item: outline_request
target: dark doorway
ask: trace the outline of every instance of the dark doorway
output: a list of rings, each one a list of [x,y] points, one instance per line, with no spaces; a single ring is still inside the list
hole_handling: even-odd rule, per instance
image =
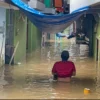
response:
[[[9,64],[13,54],[14,50],[14,10],[13,9],[9,9],[8,11],[7,9],[7,17],[6,15],[7,19],[6,30],[6,37],[5,50],[5,64]],[[12,64],[14,64],[14,58],[11,63]]]

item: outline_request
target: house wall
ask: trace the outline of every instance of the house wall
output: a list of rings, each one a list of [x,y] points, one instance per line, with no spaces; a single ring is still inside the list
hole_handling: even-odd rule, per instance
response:
[[[28,41],[27,39],[28,45],[27,52],[30,53],[33,51],[37,50],[36,49],[41,47],[41,41],[42,33],[43,32],[39,31],[40,30],[29,21],[28,22]]]
[[[1,7],[0,8],[0,66],[4,64],[5,62],[5,40],[6,36],[5,38],[6,28],[6,9]]]
[[[16,46],[19,42],[19,44],[14,57],[14,63],[16,63],[24,61],[26,58],[26,39],[27,25],[27,19],[25,15],[22,15],[24,14],[19,11],[14,11],[14,46],[16,49]]]
[[[94,34],[94,57],[96,61],[98,57],[98,61],[100,61],[100,18],[98,21],[97,32],[97,34]],[[97,44],[97,39],[98,41],[98,47]],[[98,56],[97,54],[98,51]]]
[[[70,0],[70,12],[71,12],[77,9],[85,6],[92,5],[98,3],[100,3],[100,0],[78,0],[76,3],[76,0]]]
[[[97,57],[96,59],[97,56],[97,47],[96,38],[96,34],[94,34],[93,37],[93,56],[96,61]]]

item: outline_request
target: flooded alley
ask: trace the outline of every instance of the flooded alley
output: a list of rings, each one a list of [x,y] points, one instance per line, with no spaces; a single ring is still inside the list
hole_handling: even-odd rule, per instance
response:
[[[31,54],[28,54],[25,63],[20,63],[19,61],[18,65],[11,66],[7,66],[7,65],[0,69],[0,99],[67,99],[92,99],[96,99],[100,98],[100,72],[99,63],[95,62],[92,58],[88,58],[88,45],[82,44],[77,44],[75,43],[75,39],[72,39],[68,40],[66,39],[62,42],[56,42],[56,44],[53,40],[48,42],[45,47],[41,47],[41,49],[37,50]],[[51,70],[55,62],[61,60],[60,57],[60,55],[63,50],[68,50],[70,54],[70,59],[68,60],[72,60],[75,64],[76,68],[76,76],[72,78],[72,79],[71,83],[57,82],[52,82],[52,77]],[[84,88],[89,88],[91,91],[91,93],[87,95],[84,94]]]

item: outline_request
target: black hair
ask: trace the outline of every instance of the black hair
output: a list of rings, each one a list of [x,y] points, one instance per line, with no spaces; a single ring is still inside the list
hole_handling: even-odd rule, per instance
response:
[[[62,61],[67,61],[69,57],[69,52],[67,51],[63,51],[61,54]]]

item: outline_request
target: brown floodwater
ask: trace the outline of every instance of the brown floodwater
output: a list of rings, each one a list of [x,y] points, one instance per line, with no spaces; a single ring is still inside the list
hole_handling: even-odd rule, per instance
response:
[[[75,44],[75,40],[73,39],[72,39],[68,41],[66,40],[59,42],[59,41],[55,43],[56,42],[52,41],[48,43],[46,43],[45,47],[41,47],[41,49],[39,49],[32,53],[27,55],[26,62],[22,63],[23,62],[19,62],[18,65],[10,66],[5,66],[0,69],[0,99],[100,99],[100,68],[99,63],[95,62],[93,59],[88,57],[88,47],[87,45],[83,45]],[[56,61],[61,60],[60,57],[62,50],[67,50],[70,52],[70,56],[69,60],[72,60],[75,64],[77,72],[76,76],[72,78],[72,79],[71,83],[58,82],[54,82],[52,81],[52,77],[51,70],[53,65]],[[91,90],[90,94],[85,95],[84,92],[84,88],[88,88]]]

